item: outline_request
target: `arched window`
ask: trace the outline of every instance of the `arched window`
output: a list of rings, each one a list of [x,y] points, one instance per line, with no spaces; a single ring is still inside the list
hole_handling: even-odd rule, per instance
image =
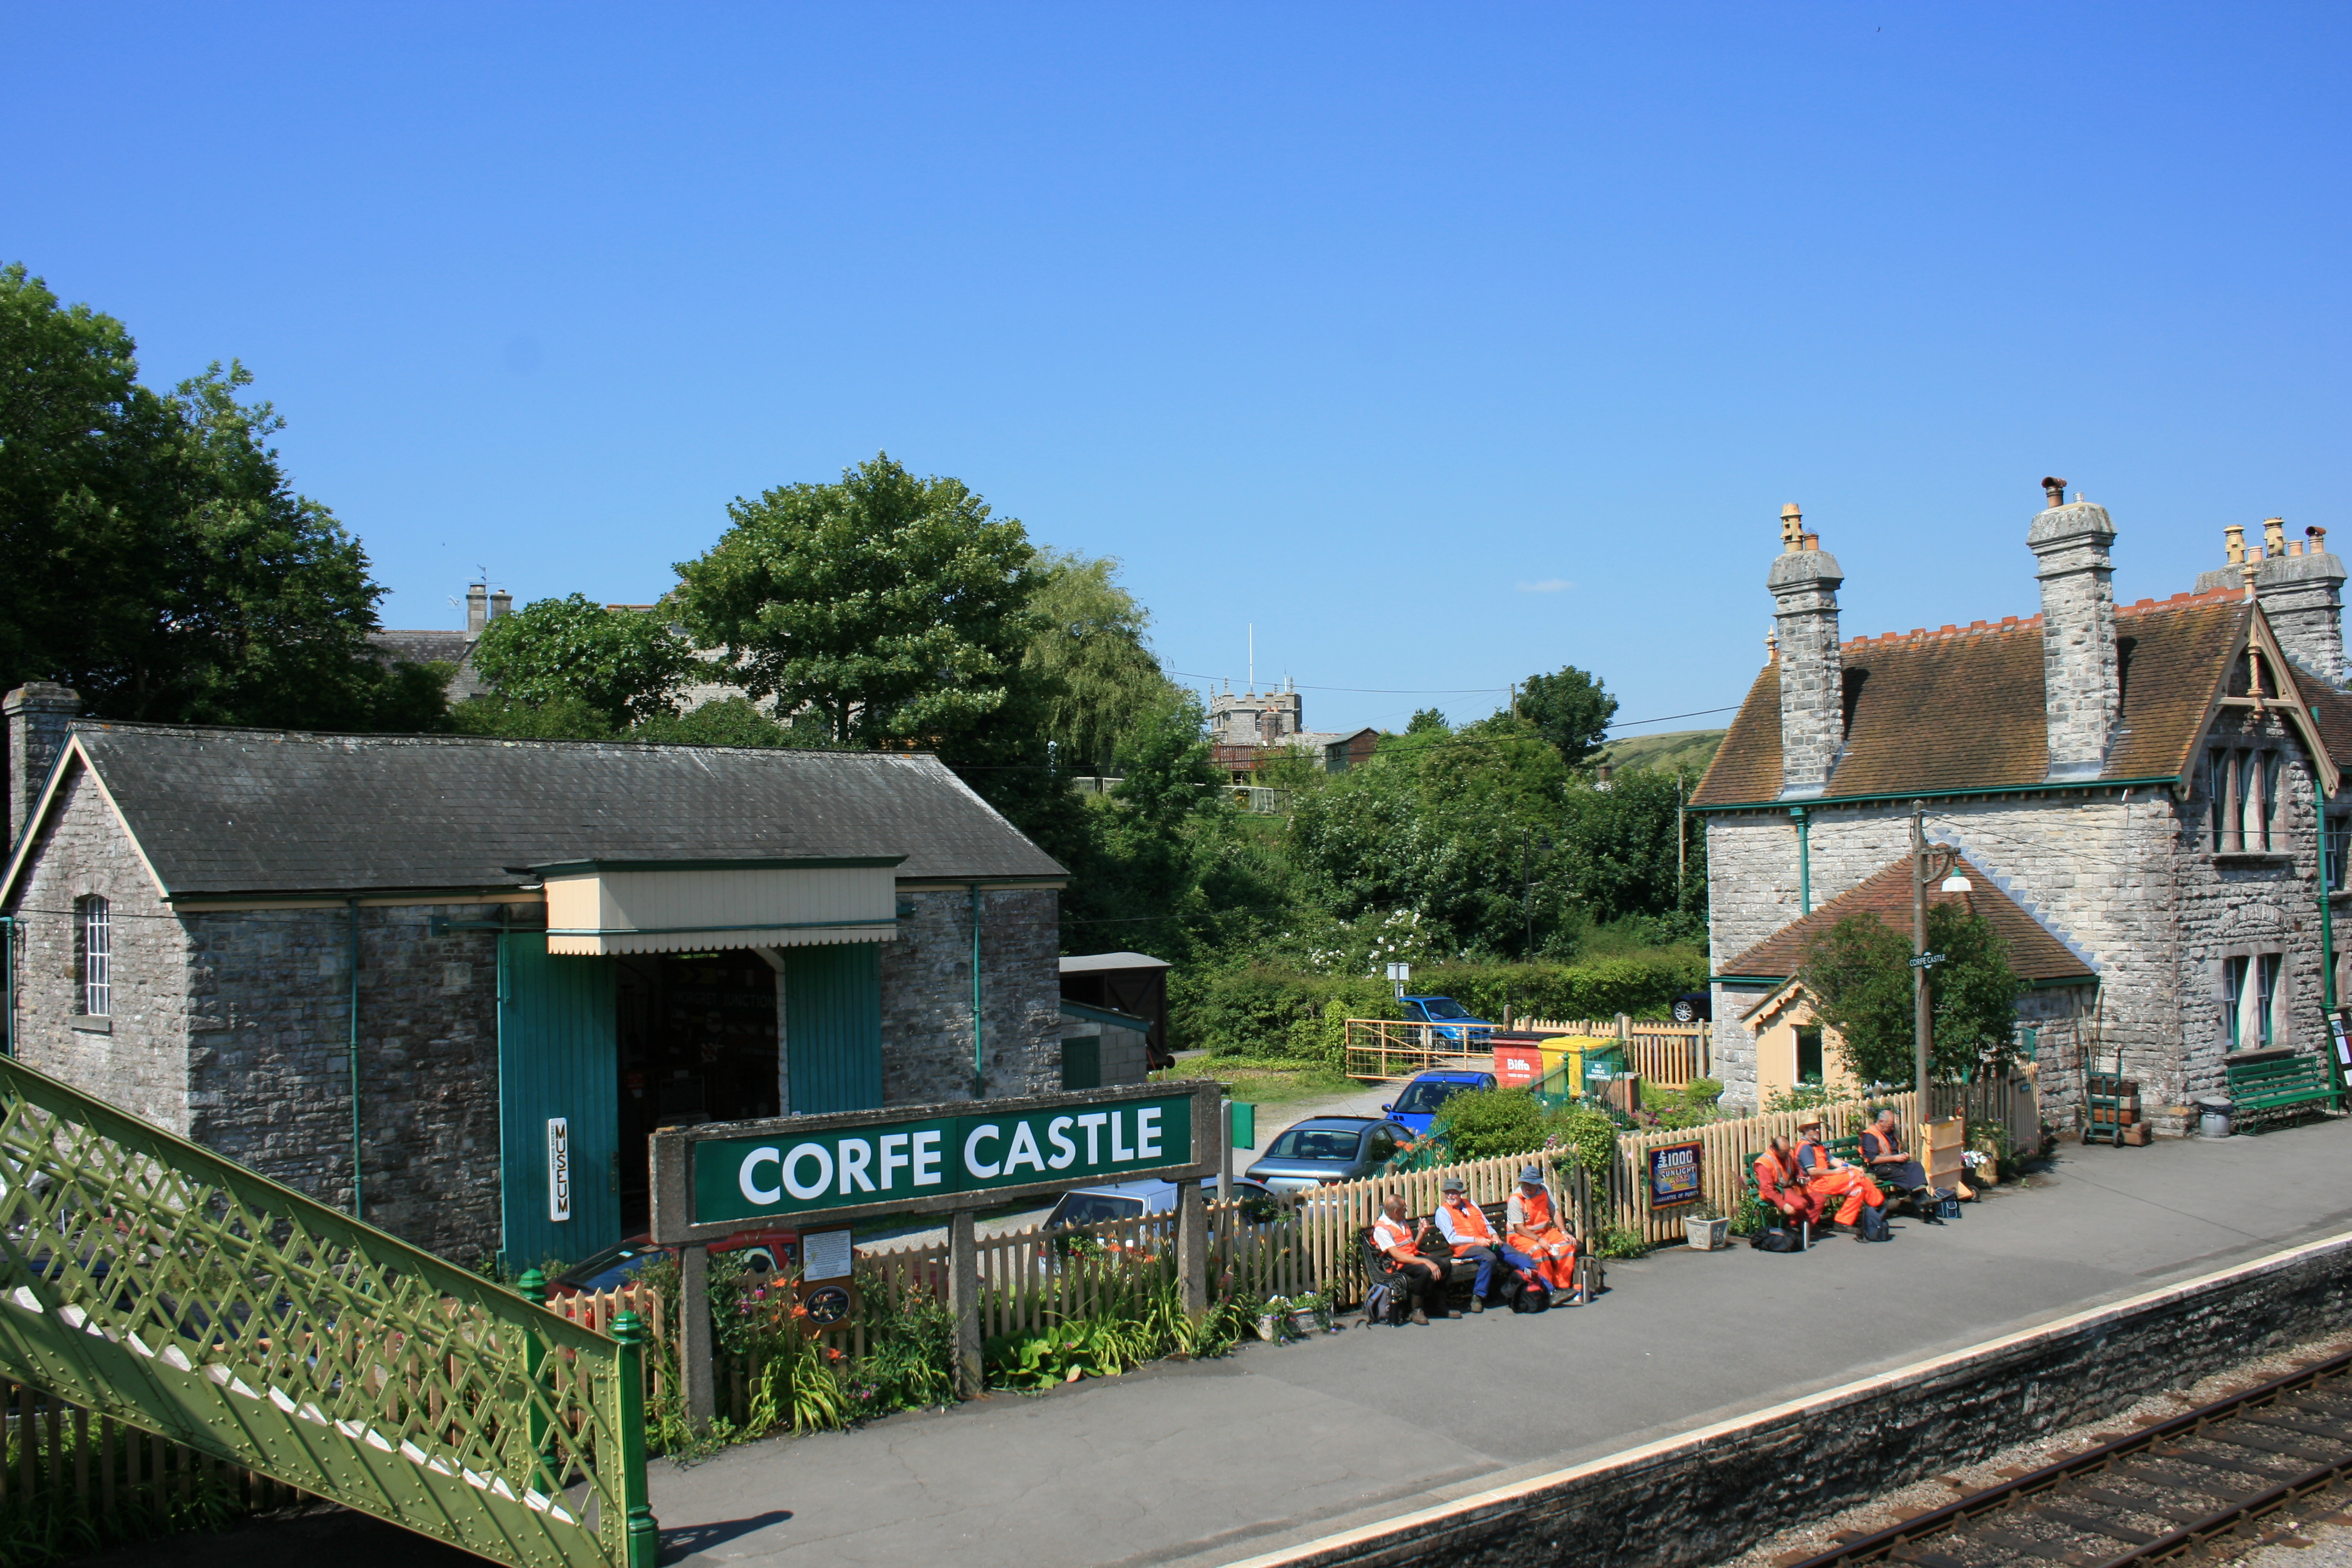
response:
[[[109,901],[102,897],[89,896],[78,900],[76,928],[76,967],[84,1016],[95,1017],[110,1016],[110,912]]]

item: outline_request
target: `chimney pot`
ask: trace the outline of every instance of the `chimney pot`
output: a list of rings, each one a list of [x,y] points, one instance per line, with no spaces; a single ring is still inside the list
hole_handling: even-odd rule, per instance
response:
[[[2284,527],[2283,519],[2274,516],[2265,519],[2263,525],[2266,557],[2275,559],[2284,555]]]
[[[1801,510],[1794,502],[1784,504],[1780,511],[1780,526],[1784,552],[1794,553],[1804,548]]]
[[[2046,476],[2041,480],[2048,507],[2054,508],[2064,504],[2064,489],[2067,482],[2064,479]]]

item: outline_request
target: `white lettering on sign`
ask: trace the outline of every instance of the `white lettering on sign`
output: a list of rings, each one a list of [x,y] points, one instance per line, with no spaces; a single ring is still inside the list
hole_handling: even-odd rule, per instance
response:
[[[1112,1157],[1113,1162],[1131,1161],[1136,1157],[1135,1151],[1125,1144],[1123,1128],[1123,1112],[1114,1111],[1110,1113]]]
[[[1025,1168],[1034,1170],[1042,1174],[1045,1168],[1045,1163],[1037,1145],[1033,1127],[1025,1121],[1015,1124],[1013,1137],[1002,1168],[1003,1175],[1010,1177],[1016,1170]]]
[[[568,1118],[549,1118],[546,1124],[549,1184],[549,1216],[551,1221],[563,1222],[572,1218],[572,1183],[568,1140]]]
[[[1066,1133],[1074,1124],[1074,1119],[1065,1116],[1054,1118],[1047,1127],[1047,1136],[1055,1152],[1046,1163],[1055,1170],[1067,1169],[1076,1159],[1076,1148]]]
[[[992,1163],[984,1165],[980,1163],[979,1146],[983,1140],[1002,1142],[1001,1129],[995,1123],[986,1123],[973,1129],[967,1139],[963,1152],[963,1163],[966,1170],[974,1176],[992,1179],[999,1174],[999,1163]]]
[[[779,1184],[769,1186],[756,1184],[754,1172],[760,1165],[770,1164],[781,1167],[782,1158],[780,1152],[772,1147],[753,1149],[744,1159],[739,1171],[739,1186],[746,1199],[753,1204],[769,1205],[782,1201],[782,1192],[779,1170]]]
[[[942,1133],[937,1130],[917,1131],[913,1136],[914,1163],[914,1181],[916,1185],[940,1184],[945,1180],[939,1167],[942,1157],[940,1148]]]
[[[1089,1165],[1100,1164],[1099,1140],[1100,1130],[1108,1120],[1108,1113],[1093,1112],[1080,1115],[1076,1120],[1086,1135],[1087,1150],[1086,1160]]]
[[[1143,1107],[1137,1110],[1137,1152],[1139,1157],[1150,1159],[1160,1157],[1162,1152],[1160,1121],[1161,1109],[1158,1107]]]
[[[852,1193],[854,1184],[856,1190],[872,1193],[877,1188],[867,1174],[873,1153],[873,1146],[864,1139],[849,1138],[838,1142],[839,1195],[847,1196]]]
[[[908,1133],[885,1133],[878,1138],[880,1181],[881,1189],[887,1191],[892,1187],[892,1173],[896,1170],[909,1169],[911,1163],[907,1152],[909,1138]]]
[[[804,1142],[794,1146],[782,1159],[782,1175],[785,1186],[794,1198],[805,1201],[824,1196],[834,1178],[834,1161],[831,1152],[822,1145],[814,1142]],[[803,1183],[797,1173],[803,1163],[813,1157],[817,1166],[817,1174],[814,1183]]]

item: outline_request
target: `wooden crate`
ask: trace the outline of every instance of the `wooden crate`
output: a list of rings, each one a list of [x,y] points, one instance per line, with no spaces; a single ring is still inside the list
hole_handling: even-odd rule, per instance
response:
[[[1963,1156],[1965,1128],[1963,1117],[1954,1114],[1926,1122],[1922,1127],[1918,1155],[1929,1186],[1948,1188],[1957,1185],[1964,1173]]]

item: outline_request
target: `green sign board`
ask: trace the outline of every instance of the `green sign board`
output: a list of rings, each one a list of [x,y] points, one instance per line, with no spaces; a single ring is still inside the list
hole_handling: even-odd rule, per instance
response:
[[[656,1139],[681,1144],[686,1216],[658,1201],[657,1232],[668,1237],[775,1218],[982,1206],[1030,1190],[1054,1190],[1151,1175],[1198,1176],[1208,1161],[1194,1143],[1202,1086],[1154,1087],[1061,1094],[1014,1100],[943,1105],[688,1129]]]

